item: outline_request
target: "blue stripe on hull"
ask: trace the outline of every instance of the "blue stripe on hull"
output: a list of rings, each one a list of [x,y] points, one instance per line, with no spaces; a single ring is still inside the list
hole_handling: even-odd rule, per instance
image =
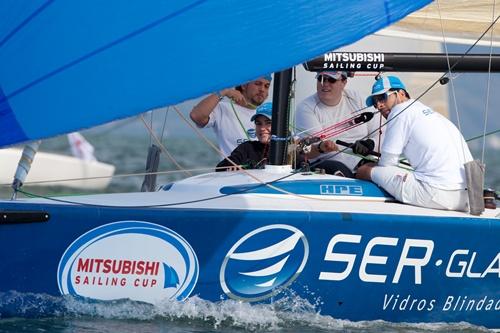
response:
[[[287,284],[296,294],[315,303],[320,298],[318,310],[339,319],[421,322],[453,322],[464,321],[488,327],[500,327],[499,253],[498,242],[500,227],[498,220],[339,213],[301,212],[227,211],[176,209],[129,210],[108,208],[63,207],[48,205],[25,205],[26,210],[44,209],[50,213],[52,219],[47,223],[0,226],[0,250],[6,255],[0,263],[0,291],[14,290],[25,292],[59,294],[57,283],[57,272],[60,259],[73,242],[88,231],[104,224],[129,220],[143,221],[163,226],[182,236],[195,252],[199,265],[199,276],[192,294],[213,301],[229,297],[250,300],[252,295],[270,295],[276,283]],[[137,253],[147,250],[138,247]],[[269,302],[270,297],[261,301]]]

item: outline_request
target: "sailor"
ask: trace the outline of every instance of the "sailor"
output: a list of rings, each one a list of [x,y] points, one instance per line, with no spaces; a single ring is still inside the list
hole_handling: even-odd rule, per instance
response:
[[[348,78],[353,74],[345,71],[323,71],[316,74],[316,86],[317,92],[304,100],[297,106],[296,121],[297,130],[301,132],[300,136],[310,136],[320,131],[354,116],[361,110],[365,109],[363,100],[359,94],[353,90],[345,89]],[[380,126],[380,117],[379,115],[368,122],[339,134],[334,138],[351,143],[355,143],[352,148],[354,153],[366,156],[376,147],[379,141],[377,128]],[[341,153],[332,153],[328,154],[322,151],[321,158],[323,161],[315,166],[325,169],[327,173],[335,173],[329,171],[332,161],[336,161],[341,163],[346,166],[349,170],[345,176],[352,177],[356,167],[360,161],[362,157]]]
[[[387,128],[381,150],[381,157],[377,165],[371,164],[366,164],[358,168],[357,177],[361,179],[371,180],[383,188],[401,202],[424,207],[447,210],[468,211],[468,200],[464,167],[464,163],[472,161],[472,156],[463,137],[457,128],[447,119],[419,101],[410,98],[405,86],[398,77],[392,76],[378,78],[372,88],[372,93],[366,100],[366,106],[375,106],[387,120]],[[407,158],[414,170],[409,171],[397,167],[401,155]]]
[[[255,132],[257,137],[257,141],[247,141],[239,145],[232,152],[227,158],[218,163],[216,171],[234,171],[240,168],[233,164],[240,165],[246,169],[256,169],[263,168],[268,162],[271,137],[272,111],[272,103],[268,102],[263,104],[257,108],[255,113],[250,120],[255,123]],[[329,152],[333,151],[338,147],[331,141],[316,143],[311,146],[311,150],[307,155],[308,159],[320,155],[320,149]],[[303,161],[304,156],[298,156],[298,162]]]
[[[256,139],[254,126],[250,118],[255,114],[255,108],[262,104],[266,100],[268,96],[271,80],[271,74],[239,86],[235,88],[225,89],[209,95],[197,104],[190,113],[191,119],[201,128],[213,128],[217,138],[219,149],[227,156],[240,144],[247,141]]]

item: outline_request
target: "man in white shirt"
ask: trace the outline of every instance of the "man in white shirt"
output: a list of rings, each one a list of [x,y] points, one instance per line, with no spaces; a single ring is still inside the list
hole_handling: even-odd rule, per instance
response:
[[[379,78],[373,86],[372,93],[366,100],[367,107],[373,105],[387,118],[387,128],[381,150],[381,157],[377,165],[364,165],[359,168],[357,178],[372,180],[391,194],[399,201],[419,206],[438,209],[464,211],[468,211],[468,202],[464,164],[472,160],[472,156],[463,137],[456,127],[447,119],[427,106],[418,101],[411,99],[400,79],[394,76]],[[400,155],[404,155],[415,170],[412,172],[397,167]]]
[[[215,132],[220,150],[227,156],[240,144],[246,141],[256,139],[254,124],[250,119],[255,114],[255,109],[267,99],[272,78],[268,75],[234,88],[227,89],[211,94],[198,103],[192,110],[190,114],[191,119],[201,128],[213,128]]]
[[[325,71],[319,72],[316,76],[317,92],[304,100],[297,106],[296,119],[296,126],[300,137],[309,136],[352,117],[361,114],[361,110],[365,109],[363,100],[357,92],[345,88],[350,73],[343,71]],[[377,130],[380,124],[380,116],[378,115],[368,122],[346,131],[335,136],[332,140],[340,140],[350,143],[355,143],[353,150],[356,154],[366,155],[375,148],[379,140]],[[326,169],[329,174],[328,167],[329,161],[340,162],[350,170],[346,176],[351,177],[353,172],[361,159],[360,157],[343,153],[333,152],[334,153],[321,154],[319,158],[323,161],[317,167]]]

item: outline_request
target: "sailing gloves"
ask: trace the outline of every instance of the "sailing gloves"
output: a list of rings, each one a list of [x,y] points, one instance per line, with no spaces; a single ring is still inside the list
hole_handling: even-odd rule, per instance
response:
[[[369,139],[365,140],[358,140],[351,146],[353,153],[361,155],[366,156],[372,152],[375,146],[375,144],[373,140]]]

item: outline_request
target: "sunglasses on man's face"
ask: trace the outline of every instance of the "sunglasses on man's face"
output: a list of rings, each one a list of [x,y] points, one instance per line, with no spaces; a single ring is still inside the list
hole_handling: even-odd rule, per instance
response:
[[[383,94],[377,95],[376,95],[372,97],[373,103],[375,105],[379,102],[386,102],[386,101],[391,94],[396,93],[398,92],[396,91],[389,91]]]
[[[318,76],[317,78],[318,82],[322,83],[323,84],[324,82],[328,82],[332,84],[336,83],[339,80],[328,76]]]

